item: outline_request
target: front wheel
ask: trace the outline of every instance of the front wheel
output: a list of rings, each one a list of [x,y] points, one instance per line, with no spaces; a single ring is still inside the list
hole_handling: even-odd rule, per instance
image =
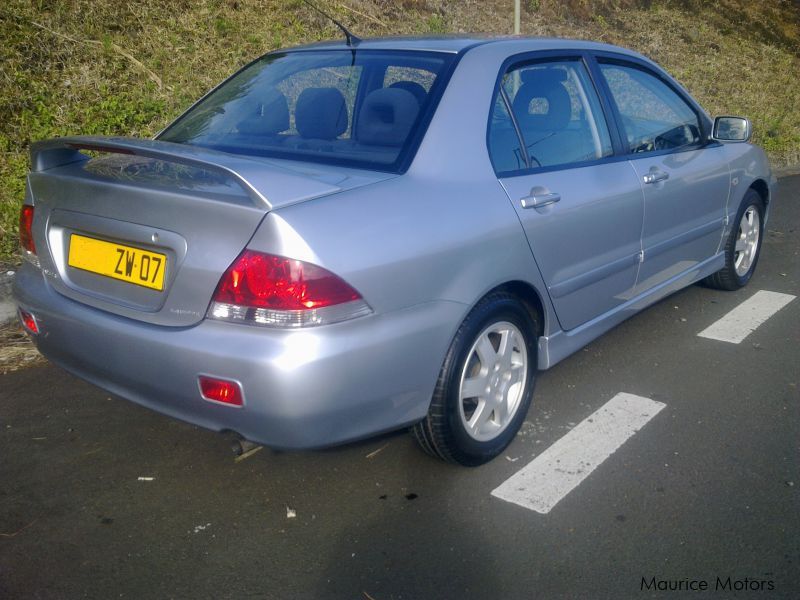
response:
[[[514,296],[500,292],[485,297],[469,314],[458,330],[442,366],[427,417],[415,426],[412,431],[421,447],[427,452],[444,460],[470,466],[476,466],[487,462],[502,452],[514,438],[526,415],[531,401],[535,381],[537,360],[536,319],[529,309]]]
[[[736,224],[729,234],[725,248],[725,264],[724,268],[706,278],[705,283],[711,287],[726,290],[736,290],[746,285],[752,276],[758,260],[763,238],[764,210],[764,204],[760,195],[751,188],[745,195],[735,219]]]

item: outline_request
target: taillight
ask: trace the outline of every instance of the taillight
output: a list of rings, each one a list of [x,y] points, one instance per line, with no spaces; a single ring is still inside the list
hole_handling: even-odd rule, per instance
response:
[[[204,399],[211,401],[233,406],[243,406],[244,402],[242,391],[238,382],[210,377],[202,375],[198,377],[201,394]]]
[[[23,205],[20,212],[19,229],[19,234],[20,244],[23,250],[35,255],[36,251],[35,244],[32,235],[32,226],[34,214],[34,207],[30,205]]]
[[[318,266],[305,262],[249,250],[245,250],[228,269],[218,285],[208,312],[209,317],[222,320],[280,327],[298,327],[327,324],[369,314],[371,310],[358,292],[336,275]]]

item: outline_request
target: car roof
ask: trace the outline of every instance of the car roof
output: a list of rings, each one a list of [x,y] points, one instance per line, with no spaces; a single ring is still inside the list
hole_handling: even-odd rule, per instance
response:
[[[476,34],[463,35],[390,37],[366,38],[358,42],[357,49],[437,51],[438,52],[459,53],[475,46],[488,44],[497,45],[505,44],[518,46],[520,42],[526,42],[530,51],[572,49],[608,51],[626,54],[639,57],[641,55],[631,50],[609,44],[574,39],[546,37],[531,37],[515,35],[504,36]],[[284,49],[288,50],[351,49],[343,39],[325,41]]]

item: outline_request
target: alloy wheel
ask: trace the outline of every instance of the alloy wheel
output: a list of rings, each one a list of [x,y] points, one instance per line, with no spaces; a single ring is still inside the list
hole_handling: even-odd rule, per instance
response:
[[[467,435],[478,441],[490,441],[502,433],[513,419],[520,405],[527,381],[528,365],[528,353],[523,335],[515,325],[506,321],[492,323],[480,333],[470,350],[460,377],[459,392],[459,414]]]
[[[756,206],[751,205],[745,211],[739,223],[738,235],[736,239],[734,250],[734,264],[736,273],[739,277],[743,277],[749,270],[755,259],[758,249],[758,245],[760,234],[760,217]]]

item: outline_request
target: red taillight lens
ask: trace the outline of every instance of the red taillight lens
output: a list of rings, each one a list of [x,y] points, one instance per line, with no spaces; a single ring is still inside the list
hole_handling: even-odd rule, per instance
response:
[[[240,306],[281,310],[303,310],[325,307],[360,299],[360,294],[339,278],[321,267],[304,262],[247,250],[242,253],[225,274],[219,284],[214,299],[215,301]]]
[[[198,376],[201,394],[204,399],[229,405],[236,406],[243,406],[243,396],[241,388],[237,382],[204,376]]]
[[[247,250],[242,253],[225,273],[217,287],[209,312],[210,318],[279,327],[299,327],[331,323],[369,314],[371,310],[358,292],[336,275],[318,266],[305,262],[253,251]]]
[[[19,317],[25,329],[30,333],[35,335],[39,333],[39,329],[37,321],[35,317],[30,313],[20,308],[19,311]]]
[[[36,250],[32,235],[32,225],[34,214],[34,207],[30,205],[23,205],[20,212],[19,231],[20,244],[23,249],[33,254],[36,254]]]

